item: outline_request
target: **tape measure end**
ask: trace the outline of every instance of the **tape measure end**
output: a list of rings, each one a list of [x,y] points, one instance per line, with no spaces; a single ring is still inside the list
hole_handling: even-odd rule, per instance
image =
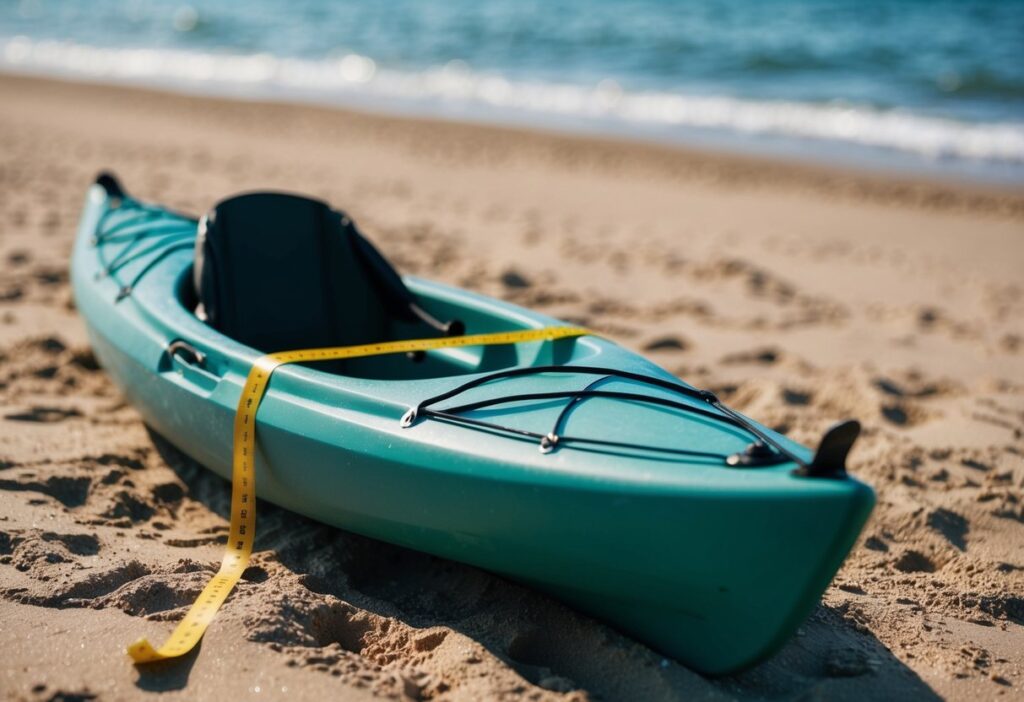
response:
[[[136,664],[152,662],[160,658],[153,646],[149,643],[147,639],[143,638],[134,642],[125,648],[125,652]]]

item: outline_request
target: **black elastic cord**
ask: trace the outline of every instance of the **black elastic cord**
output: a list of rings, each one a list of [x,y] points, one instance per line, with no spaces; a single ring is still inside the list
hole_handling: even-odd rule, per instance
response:
[[[165,234],[159,240],[148,247],[138,251],[131,255],[127,255],[138,241],[133,242],[120,251],[108,265],[105,270],[105,274],[110,275],[136,260],[145,256],[159,251],[169,245],[175,245],[179,242],[183,236],[188,236],[189,232],[182,232],[177,234]],[[189,242],[193,241],[195,237],[190,237]]]
[[[587,366],[545,365],[543,366],[517,367],[498,371],[472,379],[453,389],[426,399],[417,405],[417,409],[445,400],[495,380],[521,376],[548,373],[606,375],[629,379],[670,390],[689,397],[707,402],[717,401],[717,397],[709,391],[696,389],[688,386],[654,377],[617,369]]]
[[[143,221],[148,217],[165,216],[171,218],[177,218],[197,224],[199,219],[194,215],[174,210],[166,207],[147,204],[134,199],[130,196],[122,194],[120,206],[114,207],[108,207],[100,216],[97,222],[96,231],[102,230],[106,221],[116,215],[131,211],[133,216],[126,216],[111,226],[104,234],[115,233],[121,229],[133,223]]]
[[[154,266],[175,251],[192,247],[194,242],[190,240],[171,244],[167,246],[149,261],[145,264],[128,285],[122,287],[118,294],[116,302],[131,294],[138,283]]]
[[[619,391],[585,390],[565,390],[558,391],[527,393],[485,399],[451,407],[447,407],[443,410],[450,413],[468,412],[511,402],[567,398],[574,400],[592,398],[618,399],[658,405],[686,412],[691,412],[733,425],[745,430],[743,425],[737,422],[732,417],[724,416],[708,410],[672,400],[655,396]],[[426,407],[425,412],[432,411]],[[417,414],[425,410],[421,408]]]
[[[97,243],[101,245],[122,242],[133,242],[137,240],[166,234],[170,232],[174,232],[179,230],[183,232],[194,232],[196,226],[190,222],[176,221],[172,221],[147,227],[139,231],[120,232],[116,234],[105,234],[101,237],[97,237]]]
[[[570,436],[560,436],[557,443],[573,443],[652,452],[695,457],[716,459],[724,462],[727,455],[723,454],[679,448],[663,447]],[[427,409],[424,416],[459,424],[466,424],[527,437],[541,441],[550,440],[550,436],[536,432],[467,417],[441,410],[433,410]]]
[[[126,216],[112,225],[105,233],[115,233],[121,229],[134,223],[143,221],[148,218],[162,214],[158,208],[145,205],[129,198],[124,198],[120,206],[113,208],[109,207],[101,215],[97,223],[97,231],[102,230],[106,221],[118,214],[130,213],[130,216]]]
[[[408,412],[403,419],[403,426],[409,426],[420,416],[442,417],[447,420],[482,426],[541,439],[543,450],[550,450],[558,441],[567,442],[615,445],[620,443],[594,439],[558,437],[555,432],[545,435],[465,417],[458,413],[519,401],[551,399],[570,397],[570,402],[559,417],[559,422],[569,407],[588,397],[601,397],[649,403],[696,414],[737,427],[770,446],[780,454],[802,466],[806,464],[804,460],[782,445],[744,417],[721,403],[714,393],[657,378],[618,369],[584,366],[538,366],[507,369],[473,379],[455,388],[422,401]],[[585,390],[528,393],[481,400],[433,411],[430,406],[495,380],[542,373],[592,374],[624,378],[672,391],[687,397],[704,401],[719,412],[715,412],[659,397],[626,392]],[[648,450],[663,450],[653,447],[627,445]],[[668,452],[684,451],[689,454],[694,452],[677,449],[663,449]],[[548,441],[550,445],[544,446],[543,441]]]
[[[561,438],[561,432],[563,425],[571,411],[587,398],[578,395],[571,398],[562,409],[556,418],[552,428],[547,437],[548,446],[544,446],[542,441],[542,449],[547,448],[553,451]],[[604,376],[593,381],[583,388],[584,392],[592,390],[601,383],[614,377],[612,376]]]
[[[745,429],[759,439],[773,448],[779,453],[789,458],[800,466],[807,467],[807,462],[786,448],[773,438],[753,425],[748,420],[731,408],[725,405],[716,399],[714,406],[731,417]]]
[[[104,274],[115,278],[115,273],[127,265],[148,255],[153,255],[127,285],[121,285],[115,301],[119,301],[130,295],[137,284],[153,267],[173,252],[193,246],[196,220],[187,215],[145,204],[125,197],[118,208],[108,208],[101,216],[97,224],[97,234],[94,239]],[[106,261],[102,252],[107,245],[121,242],[126,243],[110,261]],[[107,219],[114,214],[126,214],[104,231],[103,226]],[[152,238],[158,239],[148,247],[135,251],[139,243]],[[148,223],[152,225],[139,231],[125,231],[134,225],[142,226]],[[164,223],[157,222],[161,218],[167,219]],[[128,208],[135,208],[133,213]]]

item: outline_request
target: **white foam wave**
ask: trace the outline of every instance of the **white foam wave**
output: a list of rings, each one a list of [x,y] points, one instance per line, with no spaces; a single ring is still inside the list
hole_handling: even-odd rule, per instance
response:
[[[104,48],[66,42],[15,37],[0,42],[0,66],[6,70],[61,75],[67,77],[176,87],[181,89],[259,97],[291,96],[333,103],[419,105],[429,111],[496,116],[573,119],[637,129],[696,128],[752,135],[773,135],[895,150],[932,159],[949,158],[1024,164],[1024,122],[968,123],[905,112],[847,105],[753,100],[652,91],[627,92],[610,80],[594,86],[510,80],[498,75],[475,72],[460,62],[422,71],[401,71],[379,68],[372,59],[354,54],[314,60],[280,57],[265,53],[242,55],[163,49]]]

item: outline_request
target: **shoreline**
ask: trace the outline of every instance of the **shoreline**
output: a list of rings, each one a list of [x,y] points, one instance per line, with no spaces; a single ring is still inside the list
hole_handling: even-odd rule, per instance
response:
[[[619,141],[283,104],[213,99],[142,90],[0,76],[0,603],[9,665],[0,669],[0,690],[36,702],[64,694],[119,699],[197,699],[284,689],[300,697],[583,700],[823,698],[1008,699],[1024,690],[1024,512],[1019,498],[1024,478],[1024,285],[1024,192],[929,182]],[[103,168],[115,171],[132,195],[199,215],[229,194],[254,188],[308,192],[346,210],[400,271],[491,295],[594,329],[775,430],[811,446],[834,421],[855,416],[865,429],[849,460],[851,472],[874,487],[879,501],[866,529],[814,612],[778,655],[737,676],[708,680],[598,621],[498,576],[316,524],[271,505],[261,506],[253,568],[219,613],[199,651],[180,664],[151,671],[132,668],[122,649],[142,633],[159,639],[185,611],[220,557],[230,495],[228,484],[154,435],[98,366],[74,307],[66,270],[86,188]]]
[[[1024,132],[1014,113],[994,102],[985,120],[978,111],[959,112],[955,100],[943,109],[925,99],[899,108],[889,100],[829,102],[783,92],[772,98],[735,86],[727,76],[719,87],[678,91],[663,84],[625,90],[615,79],[564,82],[472,70],[467,64],[379,66],[372,58],[355,53],[314,57],[163,47],[112,46],[19,36],[0,40],[0,71],[39,77],[161,90],[192,95],[290,103],[369,112],[574,133],[727,151],[883,171],[904,172],[907,176],[1021,185],[1024,181]]]
[[[599,160],[623,160],[632,151],[663,178],[733,180],[754,186],[770,181],[773,186],[783,185],[868,200],[943,209],[998,210],[1005,214],[1024,217],[1024,183],[974,180],[940,173],[896,171],[851,165],[823,163],[824,158],[749,153],[637,136],[571,132],[552,127],[490,123],[485,120],[446,118],[285,99],[275,100],[241,96],[221,97],[168,88],[7,72],[0,70],[0,87],[38,84],[40,88],[49,84],[70,90],[79,87],[87,91],[110,91],[111,96],[136,93],[172,100],[179,98],[273,109],[306,111],[324,116],[335,115],[357,124],[375,121],[401,131],[403,127],[428,126],[439,132],[474,131],[485,138],[488,133],[520,139],[536,147],[550,148],[559,142]],[[680,167],[694,169],[692,174],[679,174]]]

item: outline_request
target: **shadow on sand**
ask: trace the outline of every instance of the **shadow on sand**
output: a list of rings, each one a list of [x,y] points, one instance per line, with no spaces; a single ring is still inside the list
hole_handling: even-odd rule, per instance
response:
[[[472,638],[530,683],[545,686],[570,684],[604,700],[631,699],[642,689],[681,699],[718,692],[726,698],[834,700],[895,699],[937,700],[941,697],[869,632],[850,623],[834,608],[820,604],[798,633],[775,657],[742,674],[716,679],[702,677],[650,649],[536,591],[474,568],[329,527],[261,501],[255,551],[268,551],[312,591],[332,595],[362,609],[416,628],[446,627]],[[228,520],[231,493],[227,482],[193,461],[154,432],[149,432],[156,450],[187,486],[189,496]],[[181,668],[144,670],[137,684],[148,691],[182,688],[195,657],[193,653]],[[359,643],[345,642],[345,647],[359,654]]]
[[[134,666],[138,674],[135,684],[139,689],[151,692],[159,692],[179,690],[185,689],[193,667],[202,650],[203,645],[201,641],[193,650],[179,658]]]

